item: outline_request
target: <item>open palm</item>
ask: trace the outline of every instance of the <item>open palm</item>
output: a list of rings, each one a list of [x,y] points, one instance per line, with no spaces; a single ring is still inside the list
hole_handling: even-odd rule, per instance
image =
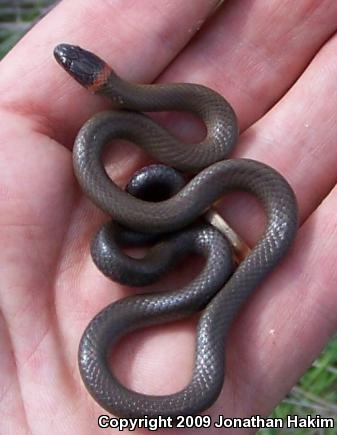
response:
[[[227,350],[226,382],[220,398],[208,412],[216,419],[218,414],[233,417],[267,414],[288,391],[337,327],[336,270],[337,217],[335,212],[337,199],[336,181],[337,69],[337,3],[333,0],[268,1],[264,0],[227,1],[210,17],[218,0],[148,0],[106,0],[101,2],[65,0],[32,30],[0,64],[0,241],[0,308],[0,417],[2,434],[47,433],[100,433],[96,417],[105,412],[95,404],[82,385],[77,366],[77,350],[80,337],[89,320],[103,307],[130,292],[103,277],[91,261],[88,246],[94,231],[106,217],[82,196],[72,173],[71,146],[79,127],[94,113],[106,107],[106,102],[89,94],[59,68],[52,56],[54,46],[61,42],[78,44],[100,55],[123,77],[136,82],[167,81],[188,81],[208,85],[223,94],[236,109],[243,133],[235,155],[264,161],[279,170],[293,186],[298,198],[302,223],[296,243],[289,256],[250,300],[235,323]],[[187,382],[192,367],[194,340],[193,324],[187,321],[134,334],[122,343],[114,364],[120,379],[137,391],[156,394],[173,393]],[[254,201],[238,195],[224,201],[223,213],[249,243],[253,244],[264,223]],[[129,143],[114,148],[110,174],[121,183],[146,157]],[[166,125],[189,141],[199,136],[199,125],[189,117],[187,125],[175,114],[165,117]]]

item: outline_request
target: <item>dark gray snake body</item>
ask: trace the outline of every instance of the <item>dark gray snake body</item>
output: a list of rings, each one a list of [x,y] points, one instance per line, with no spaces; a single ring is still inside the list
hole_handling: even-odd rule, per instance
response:
[[[116,111],[100,113],[89,120],[82,128],[77,137],[73,153],[75,173],[84,192],[103,210],[110,214],[122,227],[112,223],[104,224],[92,242],[92,255],[95,262],[106,275],[122,283],[134,285],[145,285],[159,278],[170,267],[188,253],[195,252],[205,257],[206,262],[202,271],[188,286],[171,292],[131,296],[111,304],[100,312],[89,324],[82,337],[79,350],[79,366],[84,383],[91,394],[105,409],[117,415],[130,417],[187,415],[201,412],[214,402],[222,389],[224,377],[224,345],[232,322],[239,309],[249,296],[286,253],[293,242],[298,224],[296,199],[292,190],[283,177],[270,167],[256,161],[244,159],[223,160],[233,148],[237,139],[236,117],[228,103],[218,94],[203,86],[188,84],[158,85],[134,85],[121,80],[100,58],[78,47],[62,44],[55,49],[55,55],[59,63],[84,86],[111,99]],[[188,316],[203,309],[198,325],[195,362],[191,381],[184,389],[172,395],[162,396],[142,395],[121,385],[109,368],[108,359],[109,351],[122,336],[134,330]],[[102,153],[106,144],[113,138],[127,139],[139,145],[161,161],[179,170],[197,173],[185,186],[172,187],[173,196],[158,202],[145,201],[119,189],[107,175],[102,163]],[[217,230],[203,223],[195,223],[196,219],[224,194],[235,190],[248,191],[261,201],[267,214],[267,225],[264,233],[254,248],[234,272],[230,245]],[[207,136],[200,144],[186,146],[141,112],[163,111],[180,110],[193,112],[202,118],[207,128]],[[171,233],[155,243],[143,260],[132,259],[122,252],[121,245],[132,238],[136,240],[139,232],[145,237],[150,234]],[[156,169],[156,177],[172,177],[164,170]]]

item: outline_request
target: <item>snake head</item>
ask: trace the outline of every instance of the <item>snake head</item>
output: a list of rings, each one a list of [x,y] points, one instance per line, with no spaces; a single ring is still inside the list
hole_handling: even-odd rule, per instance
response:
[[[104,86],[109,76],[112,72],[111,68],[101,59],[94,54],[77,46],[63,43],[56,46],[54,50],[54,56],[58,63],[78,82],[83,86],[92,91],[96,92]]]

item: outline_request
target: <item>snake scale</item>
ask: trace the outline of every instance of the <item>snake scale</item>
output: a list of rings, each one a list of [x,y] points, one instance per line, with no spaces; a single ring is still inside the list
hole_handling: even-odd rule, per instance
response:
[[[93,260],[102,272],[114,280],[128,285],[139,286],[154,282],[188,254],[196,253],[206,259],[203,268],[194,280],[183,288],[166,292],[134,295],[110,304],[94,317],[87,327],[80,342],[78,358],[81,376],[89,392],[102,407],[113,414],[125,417],[194,415],[208,408],[217,398],[224,382],[225,342],[232,322],[243,303],[286,254],[294,239],[298,225],[297,203],[293,191],[285,179],[271,167],[250,159],[226,159],[237,141],[238,131],[236,116],[228,102],[221,95],[206,87],[189,83],[144,85],[125,82],[101,59],[92,53],[70,44],[60,44],[55,49],[54,54],[59,64],[82,85],[94,93],[108,97],[111,101],[113,110],[98,113],[88,120],[77,135],[73,151],[74,171],[83,192],[101,209],[109,214],[114,220],[103,225],[94,238],[91,247]],[[109,355],[117,341],[123,336],[135,330],[189,316],[199,311],[194,368],[190,381],[186,387],[174,394],[158,396],[141,394],[127,388],[119,382],[109,367]],[[247,256],[234,271],[231,245],[215,228],[198,218],[216,201],[225,194],[234,191],[246,191],[258,198],[263,205],[267,216],[266,230]],[[120,189],[108,176],[102,162],[102,156],[106,146],[112,139],[126,139],[137,144],[163,164],[150,166],[137,173],[126,190]],[[188,111],[200,117],[206,126],[207,134],[201,142],[191,145],[185,145],[143,112]],[[126,255],[122,249],[124,245],[137,245],[150,242],[150,247],[143,259],[136,259]],[[186,181],[179,171],[190,174],[190,178]]]

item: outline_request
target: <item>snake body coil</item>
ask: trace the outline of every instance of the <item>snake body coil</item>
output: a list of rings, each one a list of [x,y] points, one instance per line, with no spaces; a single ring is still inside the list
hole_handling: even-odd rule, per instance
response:
[[[78,47],[62,44],[55,48],[56,59],[75,79],[90,90],[110,98],[116,111],[102,112],[90,119],[80,130],[73,151],[74,170],[83,191],[103,210],[110,214],[124,228],[112,223],[104,224],[92,242],[92,255],[95,262],[106,275],[117,281],[132,285],[143,285],[155,281],[175,263],[190,252],[195,252],[205,257],[206,263],[199,275],[185,288],[164,293],[132,296],[113,303],[104,309],[90,322],[83,335],[79,349],[79,366],[84,383],[96,401],[111,413],[125,417],[190,415],[198,413],[210,406],[217,398],[222,388],[224,377],[224,345],[232,322],[239,309],[249,296],[286,253],[293,241],[298,225],[296,200],[293,191],[283,177],[270,167],[256,161],[244,159],[224,160],[235,144],[238,133],[235,114],[228,103],[220,95],[205,87],[191,84],[137,85],[123,81],[98,57]],[[108,365],[109,350],[122,336],[134,330],[184,317],[203,309],[198,325],[195,362],[191,381],[185,388],[174,394],[163,396],[144,395],[127,389],[116,379]],[[102,153],[107,143],[114,138],[127,139],[139,145],[162,162],[179,170],[197,173],[185,186],[175,179],[176,184],[168,198],[158,202],[147,201],[119,189],[107,175],[102,162]],[[227,241],[210,225],[193,223],[221,196],[234,190],[249,191],[261,201],[267,214],[267,225],[264,233],[250,253],[233,273],[231,249]],[[207,129],[206,137],[201,143],[186,146],[141,112],[163,111],[180,110],[196,113],[204,122]],[[120,246],[127,240],[150,237],[158,238],[162,233],[172,233],[153,246],[142,260],[132,259],[123,253]],[[175,178],[167,170],[156,167],[156,177]]]

